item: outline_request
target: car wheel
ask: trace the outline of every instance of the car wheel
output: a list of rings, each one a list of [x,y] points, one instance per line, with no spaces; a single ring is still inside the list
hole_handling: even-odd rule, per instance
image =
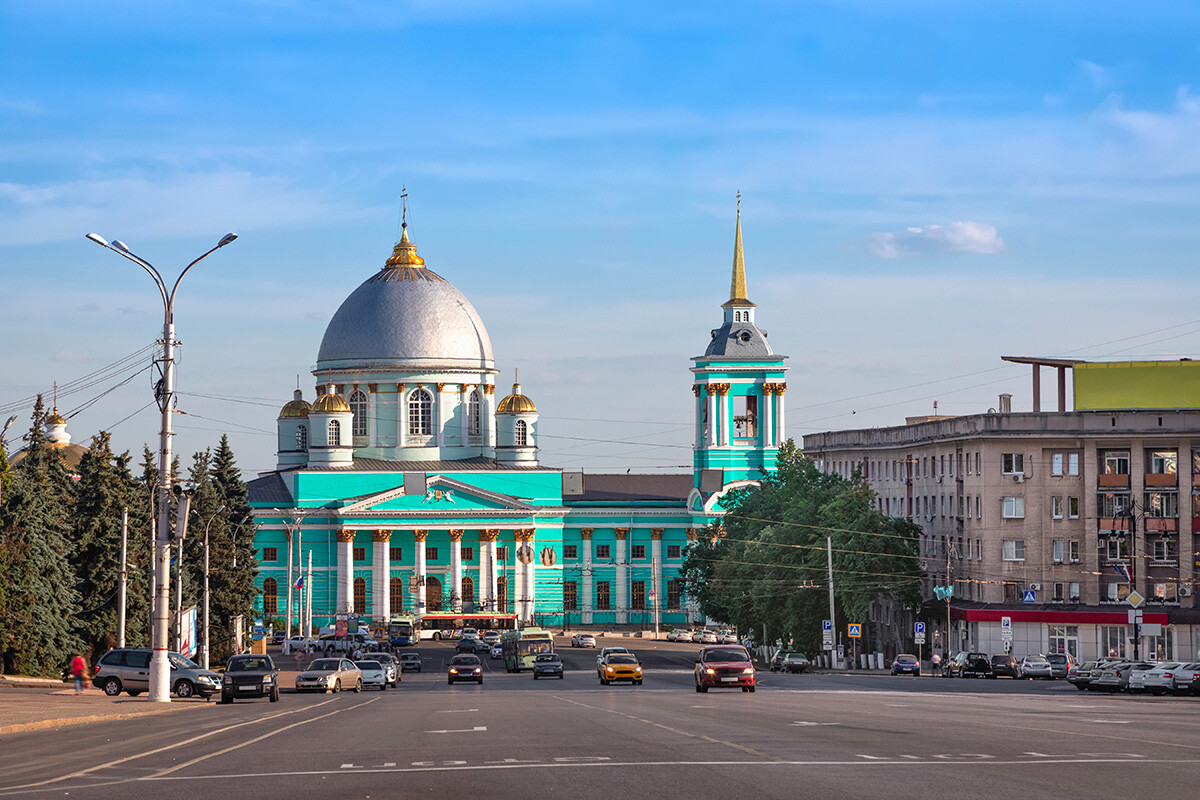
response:
[[[280,699],[280,689],[276,686],[273,690],[270,696],[270,702],[278,702]]]
[[[560,674],[559,677],[560,681],[562,678],[563,680],[565,676],[564,674]]]
[[[176,684],[174,692],[178,698],[188,698],[192,696],[194,692],[194,688],[190,682],[186,680],[181,680]]]
[[[380,687],[381,691],[386,691],[389,687],[388,683],[384,682]]]
[[[748,693],[749,691],[749,687],[742,687],[742,689],[741,689],[743,693]]]
[[[142,693],[141,690],[128,690],[127,693],[130,697],[136,697]]]
[[[363,688],[363,684],[361,680],[359,680],[356,685],[353,691],[360,694]]]
[[[534,673],[533,678],[534,680],[538,680],[538,676],[539,677],[537,673]]]
[[[233,700],[232,696],[228,696],[223,693],[222,694],[219,702],[222,704],[232,704]]]
[[[453,679],[448,678],[447,682],[449,686],[450,685],[453,685],[454,682]]]
[[[342,687],[340,679],[336,681],[336,682],[332,690],[333,693],[339,693]]]
[[[708,689],[708,687],[701,684],[697,684],[697,690],[702,693],[707,693]]]
[[[750,693],[754,693],[756,690],[756,686],[752,686],[748,688]]]
[[[642,685],[642,681],[643,680],[639,679],[634,682],[636,686],[637,685]]]

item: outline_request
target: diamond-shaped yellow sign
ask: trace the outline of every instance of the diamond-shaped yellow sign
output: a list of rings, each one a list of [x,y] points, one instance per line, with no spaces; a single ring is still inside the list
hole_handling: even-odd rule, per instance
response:
[[[1133,589],[1127,596],[1127,602],[1134,608],[1138,608],[1145,602],[1145,598],[1140,593]]]

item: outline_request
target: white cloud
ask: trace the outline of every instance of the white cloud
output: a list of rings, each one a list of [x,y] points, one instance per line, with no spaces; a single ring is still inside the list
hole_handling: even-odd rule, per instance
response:
[[[995,254],[1004,250],[1004,244],[995,227],[971,221],[957,221],[945,226],[933,224],[922,227],[910,227],[899,233],[876,233],[869,237],[866,243],[867,252],[882,258],[893,258],[916,255],[954,253]]]

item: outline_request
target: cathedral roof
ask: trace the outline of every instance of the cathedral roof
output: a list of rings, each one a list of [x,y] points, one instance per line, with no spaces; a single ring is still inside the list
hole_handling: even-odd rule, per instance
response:
[[[347,412],[351,411],[350,407],[346,400],[338,394],[333,393],[330,393],[319,396],[312,406],[311,413],[334,413]]]
[[[512,387],[512,393],[501,400],[496,410],[496,413],[536,413],[537,409],[533,401],[522,393],[521,385],[515,382]]]
[[[283,406],[279,415],[279,419],[290,418],[306,418],[309,414],[311,410],[310,404],[303,399],[303,394],[301,390],[297,389],[294,393],[294,399]]]
[[[491,343],[485,327],[475,308],[457,288],[427,267],[410,240],[405,227],[402,237],[382,269],[359,286],[342,304],[327,327],[318,355],[317,369],[365,369],[398,367],[491,369],[493,364]]]

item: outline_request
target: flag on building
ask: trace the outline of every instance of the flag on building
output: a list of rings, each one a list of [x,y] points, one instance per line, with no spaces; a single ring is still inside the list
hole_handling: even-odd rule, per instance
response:
[[[1132,582],[1132,576],[1128,564],[1116,564],[1114,567],[1115,571],[1122,575],[1127,582]]]
[[[302,574],[294,583],[294,588],[298,589],[303,588],[304,584],[304,578]]]

